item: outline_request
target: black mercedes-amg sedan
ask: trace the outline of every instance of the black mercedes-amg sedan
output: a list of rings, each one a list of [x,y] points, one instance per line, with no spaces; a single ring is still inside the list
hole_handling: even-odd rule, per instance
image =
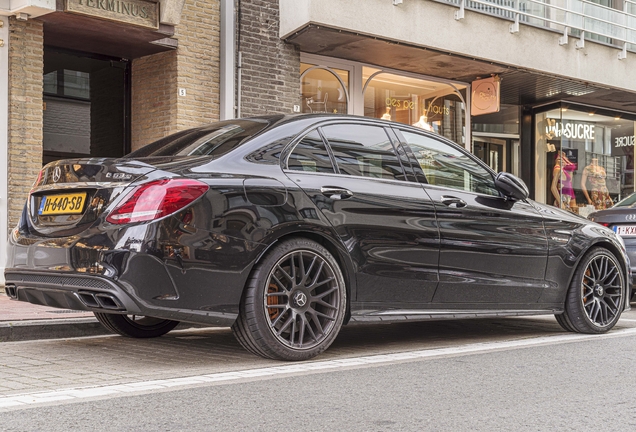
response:
[[[436,134],[402,124],[350,116],[317,114],[294,116],[271,116],[225,121],[173,134],[119,159],[96,158],[56,161],[45,166],[32,187],[20,221],[10,234],[5,290],[11,298],[49,306],[93,311],[100,322],[113,331],[129,337],[157,337],[171,330],[181,321],[231,327],[240,343],[252,353],[275,359],[302,360],[318,355],[334,341],[342,325],[349,323],[552,314],[566,331],[600,334],[612,328],[628,305],[632,275],[622,239],[609,229],[553,207],[531,201],[523,181],[507,173],[496,174],[466,150]]]

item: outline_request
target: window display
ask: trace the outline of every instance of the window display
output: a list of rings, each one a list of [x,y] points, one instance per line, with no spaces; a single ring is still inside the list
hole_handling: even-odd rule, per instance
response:
[[[364,86],[364,115],[412,125],[442,135],[463,146],[465,139],[466,114],[465,109],[466,85],[438,82],[386,72],[380,69],[365,66],[361,69]]]
[[[348,110],[348,92],[349,72],[341,69],[320,66],[316,66],[309,64],[301,63],[301,113],[338,113],[347,114]]]
[[[609,113],[600,113],[580,107],[575,108],[564,106],[535,115],[536,154],[535,199],[540,202],[548,203],[578,214],[585,216],[594,211],[608,208],[634,191],[634,121],[618,115],[613,116]]]

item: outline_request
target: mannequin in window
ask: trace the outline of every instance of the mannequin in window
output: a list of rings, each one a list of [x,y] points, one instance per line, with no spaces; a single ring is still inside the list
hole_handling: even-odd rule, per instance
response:
[[[381,117],[382,120],[390,120],[392,119],[390,111],[391,111],[391,109],[390,107],[386,107],[386,111]]]
[[[606,172],[604,168],[598,164],[598,158],[592,158],[591,163],[583,169],[581,183],[581,188],[586,198],[588,203],[594,206],[596,210],[604,210],[614,205],[606,185]],[[586,188],[589,182],[590,189]]]
[[[551,188],[552,193],[555,199],[554,205],[573,212],[577,205],[576,203],[575,194],[572,185],[572,173],[576,170],[577,165],[569,160],[563,151],[558,151],[555,157],[555,165],[553,169],[553,178]]]
[[[426,112],[424,112],[418,121],[412,125],[428,131],[432,131],[434,130],[432,126],[428,123]]]

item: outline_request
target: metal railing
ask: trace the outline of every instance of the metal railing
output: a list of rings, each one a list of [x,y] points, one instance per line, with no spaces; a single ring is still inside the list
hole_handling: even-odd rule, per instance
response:
[[[519,32],[519,23],[561,32],[562,36],[558,39],[561,45],[568,43],[571,36],[577,37],[576,48],[584,48],[585,39],[614,46],[621,50],[618,54],[618,59],[624,59],[628,50],[636,52],[636,0],[622,0],[622,11],[596,2],[585,0],[432,0],[441,3],[450,4],[459,8],[455,13],[455,19],[464,19],[464,10],[469,10],[494,16],[513,21],[509,28],[511,33]],[[613,0],[598,0],[605,1],[609,4]]]

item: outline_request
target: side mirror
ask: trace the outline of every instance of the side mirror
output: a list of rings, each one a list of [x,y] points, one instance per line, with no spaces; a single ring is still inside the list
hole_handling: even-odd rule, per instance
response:
[[[508,198],[510,198],[516,201],[528,199],[529,191],[525,183],[519,178],[509,173],[501,172],[495,176],[495,187]]]

